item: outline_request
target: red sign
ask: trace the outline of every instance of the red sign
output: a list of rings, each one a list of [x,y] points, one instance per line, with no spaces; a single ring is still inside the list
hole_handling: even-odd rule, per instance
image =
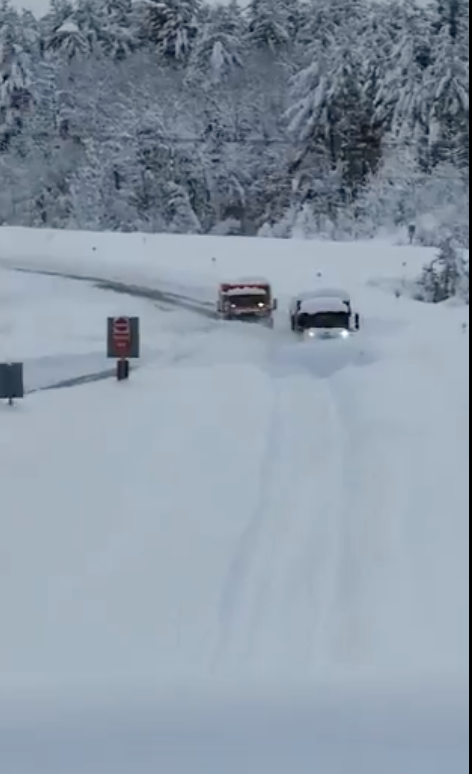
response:
[[[121,317],[122,318],[115,318],[113,322],[113,342],[115,351],[119,357],[127,357],[131,351],[132,345],[132,332],[130,319]]]

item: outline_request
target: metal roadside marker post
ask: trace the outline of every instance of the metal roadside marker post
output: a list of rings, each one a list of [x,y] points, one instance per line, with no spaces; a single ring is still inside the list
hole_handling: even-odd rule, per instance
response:
[[[0,365],[0,400],[7,400],[9,405],[13,406],[15,400],[23,399],[25,395],[24,388],[24,368],[22,363],[6,363]]]
[[[128,380],[130,376],[130,359],[139,359],[140,355],[140,323],[139,318],[123,317],[108,318],[107,354],[108,358],[117,360],[117,380],[120,381]]]

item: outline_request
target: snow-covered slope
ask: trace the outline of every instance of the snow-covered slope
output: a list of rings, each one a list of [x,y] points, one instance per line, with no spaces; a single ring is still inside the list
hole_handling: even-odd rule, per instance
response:
[[[319,272],[325,272],[322,284],[331,287],[336,284],[335,278],[341,276],[345,288],[352,291],[374,277],[400,277],[409,273],[414,276],[431,256],[431,251],[423,248],[396,247],[386,240],[355,244],[326,242],[198,236],[193,238],[172,235],[112,234],[45,230],[41,231],[2,227],[0,231],[0,253],[2,265],[42,268],[150,285],[155,284],[161,288],[167,283],[190,289],[192,294],[214,299],[217,281],[257,274],[271,279],[279,293],[290,295],[314,283],[320,283]]]
[[[460,308],[427,307],[373,288],[371,280],[415,272],[429,253],[377,243],[354,245],[246,240],[38,233],[1,229],[0,264],[73,273],[183,291],[200,299],[214,299],[218,277],[259,273],[271,277],[282,304],[275,331],[223,323],[187,311],[171,310],[56,279],[0,272],[0,353],[39,360],[52,353],[61,363],[61,379],[76,355],[98,359],[106,315],[123,310],[142,315],[145,358],[128,386],[111,382],[35,395],[13,411],[0,407],[0,468],[2,515],[0,522],[0,687],[5,691],[137,689],[156,684],[250,685],[257,694],[266,687],[355,686],[355,701],[333,699],[337,714],[375,692],[376,699],[359,721],[373,734],[371,771],[406,772],[462,772],[465,761],[462,718],[443,706],[438,714],[415,722],[441,726],[454,715],[460,741],[422,741],[421,768],[413,753],[389,760],[373,729],[379,699],[400,694],[399,721],[414,692],[424,713],[430,692],[465,688],[468,672],[468,336],[463,327],[468,312]],[[350,343],[297,344],[288,330],[285,307],[292,293],[320,283],[348,288],[363,319],[363,332]],[[298,769],[284,768],[277,753],[260,768],[224,766],[226,772],[308,772],[312,741]],[[333,747],[320,772],[367,772],[365,761],[337,763]],[[323,701],[310,711],[321,751]],[[348,748],[360,743],[349,736],[350,721],[340,720],[339,734]],[[211,771],[202,763],[184,772]]]

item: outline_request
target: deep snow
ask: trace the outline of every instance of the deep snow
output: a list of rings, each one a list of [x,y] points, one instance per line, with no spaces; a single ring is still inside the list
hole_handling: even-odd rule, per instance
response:
[[[193,691],[170,693],[161,690],[158,698],[134,694],[122,696],[111,693],[103,700],[92,706],[79,701],[72,711],[66,701],[49,704],[31,702],[25,715],[24,707],[9,703],[7,715],[0,715],[0,761],[6,774],[145,774],[314,774],[468,774],[467,707],[445,692],[440,698],[427,692],[420,697],[412,690],[394,696],[331,688],[326,692],[321,688],[314,694],[305,691],[257,694],[213,696]]]
[[[0,745],[10,774],[31,774],[40,755],[49,755],[51,774],[77,771],[212,772],[205,747],[211,743],[214,771],[266,774],[312,771],[316,753],[320,773],[466,774],[465,692],[468,675],[468,341],[466,309],[424,306],[373,288],[371,280],[414,274],[431,253],[379,243],[343,245],[252,240],[73,234],[0,229],[0,264],[68,272],[176,290],[214,301],[219,278],[255,272],[271,277],[281,304],[275,331],[219,321],[61,280],[0,271],[0,357],[26,358],[33,386],[103,365],[104,327],[107,314],[138,313],[143,319],[144,359],[128,386],[110,382],[31,396],[13,411],[0,406],[0,619],[0,693],[29,700],[59,691],[74,705],[80,692],[87,711],[69,727],[52,714],[32,737],[21,709],[16,732],[0,715]],[[287,302],[295,292],[323,284],[348,288],[364,328],[351,342],[297,344],[288,329]],[[183,684],[207,694],[211,686],[228,686],[222,704],[198,702],[200,722],[183,701],[169,720],[166,704],[125,711],[126,699],[117,699],[116,713],[95,708],[92,696]],[[267,700],[267,689],[296,691],[303,684],[309,699]],[[164,747],[159,734],[178,735],[188,754]],[[234,686],[254,692],[263,705],[244,697],[242,706],[234,700]],[[253,711],[278,744],[249,727]],[[64,760],[76,746],[89,751],[89,761],[74,754],[64,770]],[[216,740],[237,746],[232,758]],[[47,371],[47,358],[54,358],[54,375]],[[24,739],[30,739],[28,764]]]

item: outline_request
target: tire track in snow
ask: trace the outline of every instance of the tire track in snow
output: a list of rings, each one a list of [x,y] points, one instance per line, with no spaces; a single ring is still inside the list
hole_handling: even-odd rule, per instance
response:
[[[339,463],[340,481],[339,485],[343,495],[339,503],[339,510],[335,517],[337,525],[337,541],[333,553],[333,560],[328,571],[327,593],[323,600],[322,611],[318,619],[316,635],[317,667],[322,673],[325,668],[348,667],[360,658],[364,651],[365,625],[362,613],[366,545],[375,541],[375,524],[372,530],[366,507],[365,487],[369,486],[371,502],[378,497],[380,479],[376,472],[376,463],[371,461],[368,467],[357,437],[352,428],[352,418],[357,415],[357,401],[350,392],[348,399],[331,382],[327,394],[327,405],[332,418],[332,424],[338,426],[341,438]]]
[[[275,396],[266,454],[262,467],[260,499],[246,532],[242,538],[222,597],[220,623],[221,632],[214,663],[214,670],[255,670],[259,676],[265,673],[281,674],[296,664],[299,675],[306,675],[316,661],[318,648],[330,619],[328,609],[336,597],[335,588],[341,569],[340,516],[344,508],[344,432],[329,394],[329,383],[304,375],[279,379],[275,386]]]
[[[242,586],[250,573],[261,537],[264,531],[264,521],[266,514],[267,487],[272,475],[272,471],[274,467],[274,458],[277,454],[280,432],[279,385],[275,384],[265,451],[261,466],[261,484],[259,492],[259,499],[246,529],[242,534],[233,563],[230,569],[222,595],[219,614],[221,631],[213,662],[213,669],[217,670],[223,663],[233,638],[234,630],[240,615]]]
[[[408,500],[414,488],[415,464],[414,453],[395,437],[404,430],[390,416],[392,408],[386,396],[384,406],[377,401],[373,408],[361,389],[352,389],[354,382],[334,379],[331,390],[332,410],[338,414],[345,433],[343,487],[346,494],[340,517],[338,572],[331,585],[331,602],[326,608],[326,624],[320,636],[320,664],[343,673],[354,670],[374,670],[380,665],[392,669],[400,659],[409,659],[408,638],[399,638],[399,633],[413,630],[406,610],[412,591],[411,568],[407,567],[405,548],[409,543],[404,527],[404,515],[408,510]],[[403,627],[398,621],[406,622]]]
[[[185,310],[195,313],[213,320],[217,319],[214,304],[182,293],[176,293],[169,290],[164,290],[157,287],[149,287],[116,280],[109,280],[95,276],[83,275],[59,271],[22,268],[18,267],[13,270],[19,273],[50,277],[54,277],[92,285],[101,290],[148,300]]]

